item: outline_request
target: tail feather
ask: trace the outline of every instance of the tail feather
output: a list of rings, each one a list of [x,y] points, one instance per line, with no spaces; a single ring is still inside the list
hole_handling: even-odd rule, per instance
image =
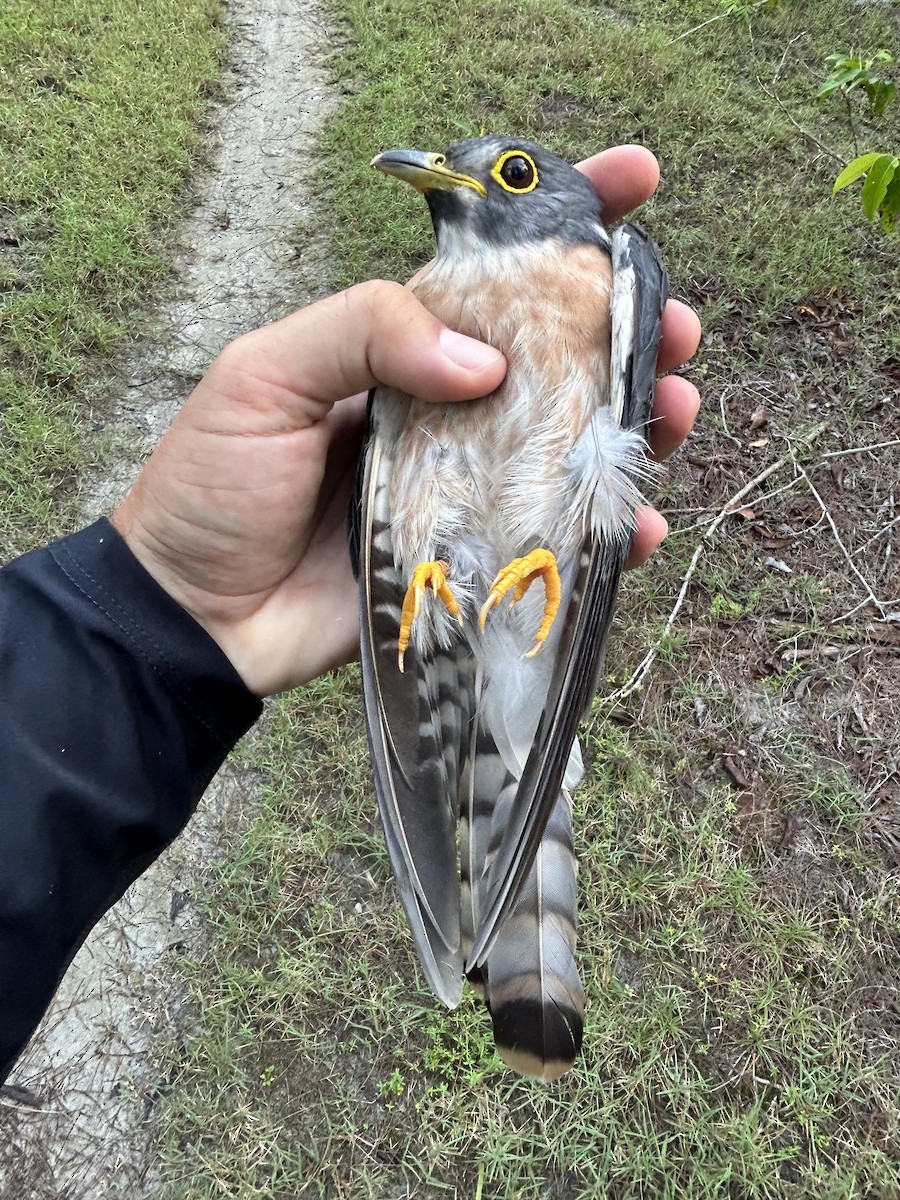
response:
[[[552,1081],[564,1074],[573,1064],[581,1046],[583,1030],[584,993],[575,958],[577,908],[576,885],[577,867],[572,844],[571,802],[567,792],[561,791],[528,877],[514,905],[500,929],[484,967],[487,1003],[491,1013],[498,1054],[514,1071]]]
[[[467,956],[479,927],[481,910],[484,899],[484,881],[489,858],[489,846],[497,808],[508,808],[513,802],[519,781],[507,768],[490,734],[483,723],[479,723],[475,738],[474,753],[468,763],[459,823],[461,900],[461,926],[463,953]],[[469,980],[480,992],[483,974],[479,967],[467,971]]]

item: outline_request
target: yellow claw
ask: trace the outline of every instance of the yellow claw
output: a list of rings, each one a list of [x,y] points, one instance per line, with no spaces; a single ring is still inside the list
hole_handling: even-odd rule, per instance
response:
[[[544,549],[535,549],[526,556],[513,560],[509,565],[499,572],[493,582],[489,596],[480,612],[479,623],[483,632],[489,611],[497,605],[508,592],[512,590],[511,606],[522,599],[535,579],[543,576],[546,596],[543,616],[535,637],[535,645],[524,657],[532,657],[538,653],[547,637],[561,603],[561,581],[555,557],[552,552]]]
[[[432,561],[419,564],[414,571],[411,582],[406,592],[402,608],[398,644],[398,663],[400,671],[404,671],[404,656],[409,644],[412,627],[418,615],[422,598],[427,587],[443,602],[451,615],[455,617],[461,626],[463,622],[458,603],[447,582],[447,574],[450,568],[448,563],[443,561]]]

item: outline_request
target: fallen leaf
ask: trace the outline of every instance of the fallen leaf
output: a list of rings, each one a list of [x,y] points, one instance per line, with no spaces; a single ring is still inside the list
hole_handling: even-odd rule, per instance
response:
[[[755,410],[750,419],[750,429],[753,430],[760,428],[768,423],[768,413],[765,407],[761,406]]]
[[[790,848],[800,832],[802,828],[800,820],[794,814],[788,813],[784,818],[780,849],[784,850]]]
[[[723,758],[723,764],[727,772],[738,785],[743,789],[750,790],[752,786],[751,780],[738,763],[736,756],[738,751],[726,753]]]
[[[636,719],[634,714],[622,706],[618,706],[609,713],[609,720],[618,725],[624,727],[629,728],[635,725]]]
[[[10,1101],[16,1104],[20,1104],[39,1109],[43,1103],[43,1098],[23,1086],[12,1084],[5,1084],[0,1087],[0,1098]]]

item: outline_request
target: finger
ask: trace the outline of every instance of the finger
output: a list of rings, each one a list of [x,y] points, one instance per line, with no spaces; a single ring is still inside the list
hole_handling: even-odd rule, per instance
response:
[[[253,391],[255,403],[273,407],[297,428],[321,419],[334,402],[382,383],[429,400],[442,402],[476,398],[497,388],[505,375],[507,362],[499,350],[448,329],[400,284],[374,281],[353,287],[299,311],[278,322],[238,339],[219,356],[209,377],[218,390],[244,396]]]
[[[678,300],[669,300],[666,305],[662,327],[662,333],[657,362],[657,370],[662,373],[681,365],[687,361],[695,354],[700,342],[701,332],[700,320],[694,310]]]
[[[319,527],[323,513],[339,493],[344,496],[343,507],[346,511],[347,499],[346,480],[355,478],[356,465],[363,443],[365,423],[365,396],[359,395],[335,405],[328,414],[324,422],[328,430],[328,442],[323,474],[317,497],[317,507],[313,519],[313,525]]]
[[[649,443],[655,461],[662,461],[670,456],[683,442],[691,431],[700,408],[700,396],[698,390],[687,380],[679,376],[667,376],[657,381],[649,431]]]
[[[637,145],[625,145],[607,149],[578,164],[578,168],[590,179],[603,205],[603,220],[608,224],[617,220],[647,200],[655,192],[660,176],[659,165],[654,155],[644,147]]]
[[[655,509],[645,506],[639,506],[635,511],[636,526],[626,564],[628,570],[641,566],[659,546],[668,532],[668,524],[665,518]]]
[[[576,165],[590,179],[602,202],[604,220],[610,224],[646,201],[655,191],[659,181],[659,165],[654,155],[643,147],[635,145],[612,147]],[[679,301],[671,300],[667,303],[663,324],[663,332],[657,370],[663,372],[685,363],[696,351],[702,333],[699,319],[692,309]]]

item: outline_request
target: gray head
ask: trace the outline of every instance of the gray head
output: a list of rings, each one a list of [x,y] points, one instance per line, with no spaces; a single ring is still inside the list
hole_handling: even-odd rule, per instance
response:
[[[559,157],[539,145],[516,138],[491,136],[464,140],[437,154],[407,150],[389,150],[375,157],[372,166],[405,180],[424,193],[429,206],[439,246],[451,234],[454,241],[475,239],[503,247],[555,238],[575,243],[607,242],[600,221],[602,205],[586,177]]]

